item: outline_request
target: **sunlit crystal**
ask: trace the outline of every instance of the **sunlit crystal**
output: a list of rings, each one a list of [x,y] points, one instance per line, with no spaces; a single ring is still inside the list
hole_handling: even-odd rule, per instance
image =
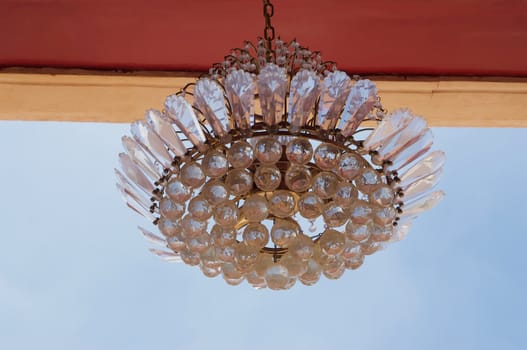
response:
[[[205,233],[204,233],[197,236],[193,237],[187,241],[187,248],[192,252],[196,252],[201,253],[206,250],[209,246],[210,244],[209,239],[209,235]]]
[[[235,256],[235,264],[238,270],[243,273],[247,273],[254,270],[254,266],[259,253],[259,247],[247,244],[243,242],[236,246]]]
[[[288,252],[293,256],[303,260],[307,260],[312,258],[314,253],[314,243],[311,238],[303,234],[298,234],[296,238],[289,243],[288,248]]]
[[[402,130],[409,124],[413,117],[412,113],[406,109],[398,109],[388,115],[379,123],[377,127],[366,139],[363,143],[363,147],[368,150],[373,150],[386,143],[395,135]]]
[[[269,266],[266,271],[264,275],[265,280],[268,287],[273,290],[280,290],[285,289],[289,281],[289,274],[287,268],[279,263],[276,263]]]
[[[396,213],[394,208],[390,206],[391,207],[375,208],[373,211],[373,220],[375,224],[380,225],[386,225],[390,224],[394,221]]]
[[[361,245],[351,240],[347,239],[343,250],[341,254],[342,257],[347,260],[357,258],[361,256]]]
[[[211,126],[215,133],[217,135],[221,137],[226,135],[231,128],[230,119],[225,104],[222,87],[215,81],[207,78],[197,80],[194,93],[195,103],[198,108],[203,114]]]
[[[166,168],[170,167],[172,162],[172,158],[167,149],[164,143],[154,131],[152,131],[149,125],[144,121],[137,121],[131,124],[131,128],[130,129],[134,139],[148,152],[162,165]]]
[[[176,252],[180,252],[186,249],[186,243],[179,235],[175,235],[167,238],[167,243],[170,248],[174,251]]]
[[[232,115],[238,128],[247,129],[251,126],[254,113],[254,96],[255,86],[253,78],[250,73],[240,70],[234,70],[229,73],[225,79],[224,84],[228,100],[229,100],[232,110]]]
[[[356,179],[356,185],[359,190],[365,193],[370,193],[374,191],[379,188],[382,184],[381,179],[377,171],[370,169],[365,169]]]
[[[175,236],[181,233],[181,227],[180,227],[178,222],[174,221],[161,217],[158,223],[158,228],[162,234],[166,237],[170,237]]]
[[[144,190],[145,192],[150,193],[154,190],[154,188],[151,182],[144,174],[140,169],[131,159],[128,155],[124,153],[119,153],[119,160],[121,168],[129,179],[140,188]]]
[[[383,185],[374,191],[370,197],[370,201],[380,206],[387,206],[392,204],[394,200],[394,192],[392,188],[387,185]]]
[[[300,276],[299,277],[300,282],[303,284],[308,286],[313,285],[319,281],[322,271],[321,267],[320,266],[315,260],[311,259],[307,261],[307,269],[305,273]]]
[[[296,277],[303,274],[307,271],[307,263],[302,260],[295,257],[288,253],[289,254],[285,254],[280,260],[280,263],[287,269],[290,277]]]
[[[192,214],[187,214],[181,219],[180,224],[182,229],[182,233],[185,238],[188,239],[195,237],[206,232],[207,227],[207,223],[203,221],[199,220],[191,215]]]
[[[351,136],[356,130],[365,117],[371,112],[378,98],[377,93],[377,89],[374,83],[367,79],[356,81],[352,87],[341,116],[341,120],[339,125],[342,135],[347,136]]]
[[[391,237],[393,233],[393,226],[389,224],[388,225],[384,225],[378,224],[380,225],[374,225],[373,228],[371,235],[371,240],[377,242],[383,242],[388,241]]]
[[[319,93],[318,87],[319,79],[315,72],[308,70],[300,70],[293,78],[290,83],[290,87],[288,112],[290,127],[293,132],[297,131],[306,124],[307,119],[311,112],[313,111],[315,103]]]
[[[419,180],[409,185],[404,191],[404,195],[403,200],[408,201],[420,196],[434,188],[438,183],[442,176],[442,168],[433,173],[426,177]]]
[[[215,246],[219,246],[222,247],[232,245],[236,242],[236,238],[237,234],[235,229],[227,227],[224,227],[216,223],[212,228],[210,232],[211,239]]]
[[[128,155],[133,162],[151,179],[156,180],[161,177],[161,173],[150,158],[146,153],[142,147],[133,139],[127,136],[122,136],[122,143],[127,152]]]
[[[429,194],[409,203],[405,203],[402,209],[403,213],[400,217],[412,217],[416,216],[422,212],[426,211],[431,209],[444,198],[444,191],[436,191]]]
[[[350,220],[355,224],[363,224],[361,225],[368,224],[372,219],[372,215],[373,211],[369,203],[362,200],[357,200],[352,206],[350,212]]]
[[[405,188],[412,183],[429,175],[436,172],[440,168],[442,167],[445,161],[445,156],[444,152],[440,151],[434,151],[429,154],[410,168],[405,172],[399,176],[401,182],[397,185],[401,187],[401,188]]]
[[[353,202],[357,198],[358,194],[356,187],[352,183],[341,181],[338,186],[337,190],[333,197],[334,202],[339,205],[343,207],[349,207]]]
[[[377,150],[377,156],[379,160],[384,161],[393,159],[394,156],[418,140],[427,130],[427,123],[423,118],[414,116],[405,128],[401,130]]]
[[[270,63],[260,70],[260,73],[257,78],[257,83],[260,102],[264,118],[264,122],[268,125],[274,125],[280,122],[282,119],[284,108],[287,85],[288,80],[285,68],[278,67],[277,65]]]
[[[389,168],[391,170],[398,170],[402,168],[416,160],[426,153],[431,147],[433,143],[433,135],[430,129],[427,129],[425,133],[414,143],[410,145],[402,150],[392,158],[390,160],[392,163]]]
[[[320,99],[318,111],[318,125],[324,130],[331,130],[335,127],[344,107],[344,105],[351,89],[351,80],[345,72],[339,71],[335,71],[329,73],[322,82]]]

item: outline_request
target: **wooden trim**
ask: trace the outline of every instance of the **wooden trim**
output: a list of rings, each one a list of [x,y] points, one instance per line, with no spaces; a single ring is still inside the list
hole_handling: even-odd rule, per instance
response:
[[[144,110],[151,107],[161,109],[165,97],[197,78],[198,73],[180,72],[142,72],[120,73],[104,71],[3,69],[0,73],[0,120],[54,121],[101,122],[128,122],[142,118]],[[425,116],[432,126],[469,127],[527,127],[527,78],[519,78],[425,77],[392,77],[374,76],[373,78],[378,85],[384,106],[389,110],[399,107],[409,107],[417,114]]]

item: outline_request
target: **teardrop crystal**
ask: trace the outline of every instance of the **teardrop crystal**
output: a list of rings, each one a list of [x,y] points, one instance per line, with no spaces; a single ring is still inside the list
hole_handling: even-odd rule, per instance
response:
[[[280,67],[274,64],[270,63],[261,69],[257,79],[258,92],[264,121],[267,125],[275,125],[281,122],[284,110],[285,98],[288,80],[285,68]]]
[[[178,127],[186,136],[190,142],[196,146],[201,150],[205,150],[206,148],[205,144],[206,138],[195,113],[191,105],[183,96],[174,94],[167,97],[165,101],[165,107],[168,113],[168,115]]]
[[[351,80],[345,72],[339,71],[333,71],[327,75],[321,84],[321,92],[318,113],[318,125],[324,130],[332,130],[337,124],[338,120],[351,89]]]
[[[400,180],[399,187],[403,188],[407,188],[410,184],[423,178],[435,172],[442,167],[445,162],[445,153],[442,151],[434,151],[418,162],[401,175],[399,176]]]
[[[291,81],[290,85],[289,102],[288,111],[290,127],[293,132],[299,131],[306,123],[309,116],[313,111],[316,100],[319,94],[318,86],[320,80],[316,73],[312,71],[303,69],[296,74]]]
[[[166,168],[169,168],[172,162],[172,156],[168,152],[166,147],[163,141],[159,137],[159,136],[152,131],[146,121],[142,120],[141,121],[137,121],[131,124],[131,132],[134,138],[138,143],[142,145],[144,149],[148,151],[156,160]]]
[[[195,103],[198,108],[203,114],[217,136],[222,137],[226,135],[231,129],[230,119],[226,107],[222,89],[216,81],[206,78],[202,78],[197,81],[194,93]]]
[[[245,129],[249,129],[253,123],[254,115],[254,97],[255,87],[254,80],[251,74],[242,70],[233,70],[226,76],[224,83],[226,93],[232,109],[232,115],[238,128]]]
[[[402,130],[409,124],[413,117],[411,112],[407,109],[397,109],[387,116],[379,123],[375,129],[364,141],[363,146],[366,150],[373,150],[386,143],[389,139]]]
[[[145,118],[147,122],[151,128],[165,143],[168,148],[177,156],[183,156],[187,150],[185,146],[181,140],[177,135],[170,122],[164,119],[163,115],[159,111],[152,109],[146,111]]]
[[[152,180],[157,181],[161,176],[161,172],[156,166],[140,145],[133,139],[127,136],[122,136],[122,143],[132,161],[141,168],[145,174]]]
[[[373,109],[378,99],[376,85],[371,81],[367,79],[363,79],[356,82],[352,87],[344,108],[339,126],[341,130],[341,134],[347,137],[353,134],[364,119]]]

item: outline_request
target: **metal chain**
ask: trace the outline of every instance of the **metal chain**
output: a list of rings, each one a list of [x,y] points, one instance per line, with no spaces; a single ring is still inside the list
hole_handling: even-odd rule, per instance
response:
[[[274,8],[272,4],[271,5],[270,0],[263,0],[263,13],[265,20],[264,38],[267,44],[267,47],[270,52],[272,49],[272,42],[275,38],[275,32],[274,28],[271,24],[271,18],[274,14]]]

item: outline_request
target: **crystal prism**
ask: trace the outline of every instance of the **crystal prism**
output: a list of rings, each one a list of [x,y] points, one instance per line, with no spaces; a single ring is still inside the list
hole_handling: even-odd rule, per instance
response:
[[[163,260],[169,262],[182,262],[180,255],[175,253],[157,249],[151,248],[150,247],[149,251]]]
[[[226,135],[231,129],[230,119],[226,107],[222,88],[220,86],[216,81],[206,78],[202,78],[197,81],[194,92],[195,104],[197,107],[205,117],[217,136],[222,137]]]
[[[128,187],[125,187],[119,183],[116,183],[117,188],[118,188],[122,195],[124,200],[128,203],[131,204],[136,204],[138,205],[147,212],[150,212],[150,209],[151,201],[143,196],[134,191]]]
[[[431,147],[433,143],[433,135],[430,129],[426,129],[426,132],[415,142],[402,150],[391,159],[392,163],[389,168],[391,170],[398,170],[411,163],[426,153]]]
[[[127,153],[119,153],[119,161],[122,169],[128,178],[136,185],[147,193],[152,193],[154,187],[152,183],[134,162],[130,158]]]
[[[411,222],[407,222],[399,225],[394,228],[392,237],[390,238],[389,242],[395,242],[403,240],[406,236],[411,228],[412,224]]]
[[[129,195],[136,199],[144,208],[149,210],[152,203],[150,199],[150,195],[131,183],[119,170],[115,169],[115,173],[117,178],[117,186],[124,191]]]
[[[405,189],[403,189],[404,194],[403,201],[409,201],[424,194],[433,188],[437,185],[442,176],[442,167],[435,172],[411,184]]]
[[[418,140],[427,130],[427,123],[423,118],[414,116],[406,127],[402,130],[396,134],[384,144],[381,147],[378,151],[378,156],[381,161],[390,160],[397,154],[405,148],[409,146]]]
[[[203,151],[206,149],[205,142],[206,142],[206,138],[195,113],[191,105],[183,96],[177,95],[169,95],[165,101],[165,107],[168,112],[168,115],[186,136],[190,142]]]
[[[412,183],[427,176],[432,173],[436,172],[440,168],[442,167],[445,161],[445,153],[441,151],[434,151],[418,162],[400,176],[399,175],[400,181],[398,185],[402,188],[405,188]]]
[[[122,143],[130,158],[136,165],[138,165],[149,178],[155,181],[161,177],[161,171],[158,170],[156,166],[150,158],[145,152],[139,144],[133,139],[127,136],[122,136]]]
[[[307,119],[311,112],[312,112],[319,94],[318,84],[320,80],[315,72],[307,70],[300,70],[293,78],[290,83],[289,104],[288,109],[289,121],[292,131],[297,131],[306,124]]]
[[[378,99],[376,85],[371,81],[367,79],[357,81],[352,87],[350,93],[346,101],[339,126],[341,130],[341,134],[347,137],[353,134],[364,119],[373,109]]]
[[[281,122],[284,109],[286,91],[288,78],[287,79],[286,69],[270,63],[260,70],[257,80],[258,91],[264,122],[268,125],[275,125]]]
[[[162,113],[154,109],[146,110],[145,117],[147,122],[150,127],[162,140],[171,151],[177,156],[183,156],[187,150],[185,146],[181,140],[177,135],[170,122],[164,119]]]
[[[161,247],[166,247],[167,243],[165,239],[161,237],[156,235],[151,232],[140,226],[138,226],[138,228],[141,232],[144,237],[151,243],[157,245]]]
[[[383,119],[377,126],[373,132],[365,139],[363,145],[366,150],[373,150],[384,144],[408,125],[412,119],[412,113],[407,109],[399,109],[394,111]]]
[[[444,191],[434,191],[425,196],[423,196],[414,201],[409,202],[405,204],[402,208],[403,212],[401,216],[401,221],[404,222],[409,219],[415,218],[418,215],[423,212],[431,209],[444,198]]]
[[[241,70],[232,70],[227,76],[224,81],[225,90],[232,109],[232,115],[237,126],[242,129],[249,129],[253,123],[254,115],[254,97],[255,87],[254,80],[251,74]]]
[[[129,207],[137,213],[151,221],[156,220],[146,204],[141,202],[143,201],[134,196],[124,188],[118,183],[116,185],[128,207]]]
[[[318,125],[324,130],[332,130],[337,124],[339,117],[342,112],[345,103],[350,93],[351,87],[351,80],[345,72],[339,71],[335,71],[328,74],[321,84],[321,93],[318,111]]]
[[[141,120],[143,121],[137,121],[131,124],[131,132],[134,138],[138,143],[142,145],[144,149],[148,151],[163,167],[168,168],[171,166],[172,161],[172,157],[168,152],[163,141],[159,137],[159,136],[152,131],[146,122],[147,121]]]

